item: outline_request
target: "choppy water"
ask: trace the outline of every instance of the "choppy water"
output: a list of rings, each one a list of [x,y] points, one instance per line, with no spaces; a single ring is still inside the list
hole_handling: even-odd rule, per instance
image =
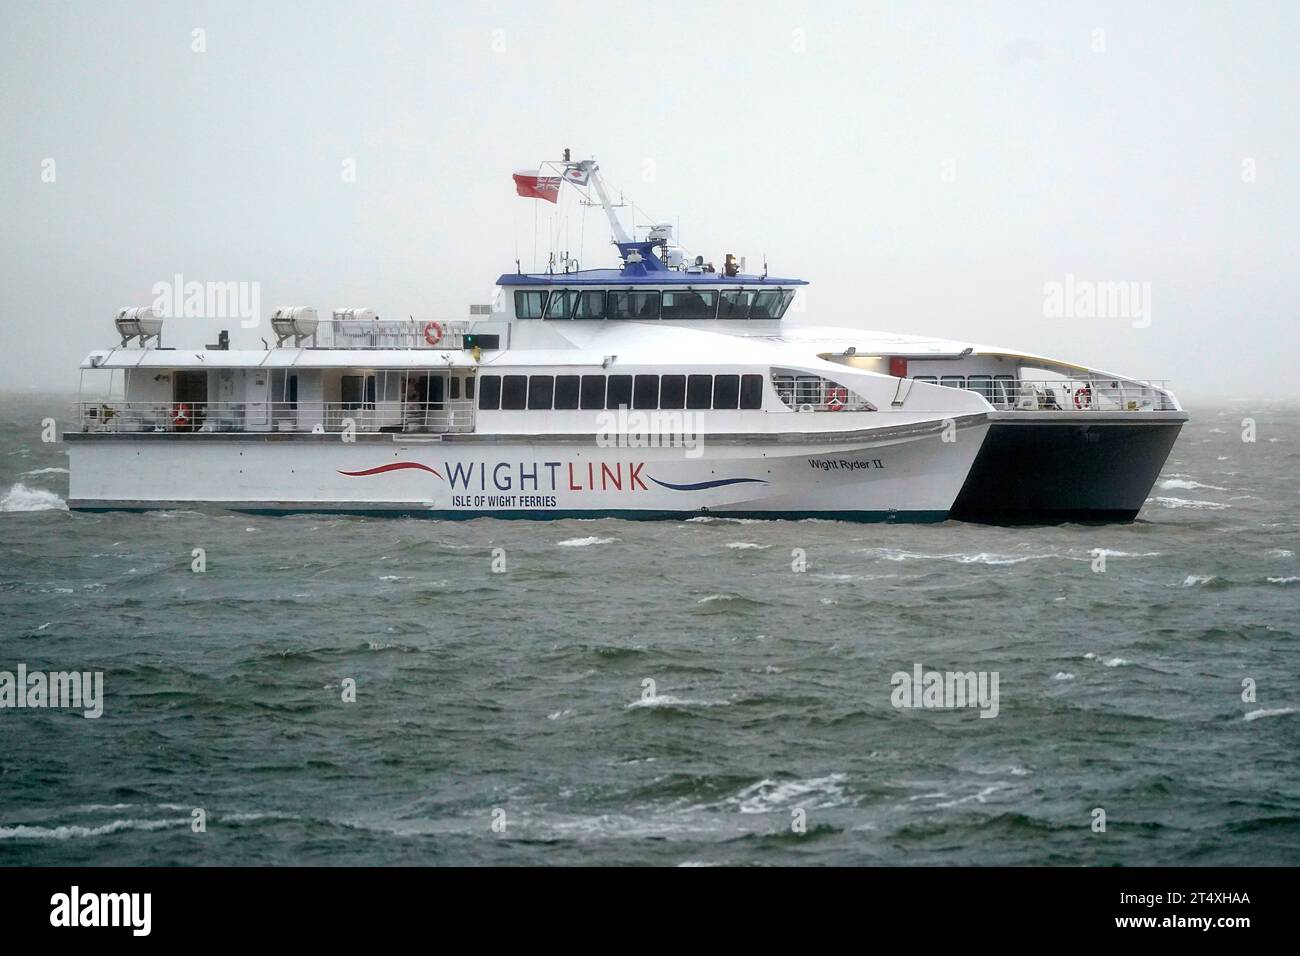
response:
[[[69,712],[0,710],[0,864],[777,863],[1300,864],[1300,623],[1300,408],[1285,404],[1196,410],[1139,522],[1128,526],[999,529],[956,523],[897,527],[819,522],[465,522],[192,514],[76,515],[62,509],[68,485],[63,447],[39,443],[39,419],[62,412],[67,399],[5,396],[0,429],[0,669],[104,671],[105,713],[96,721]],[[982,720],[974,710],[898,710],[891,705],[892,673],[924,669],[999,672],[999,716]],[[1257,420],[1258,441],[1241,442],[1241,418]],[[194,547],[206,549],[207,573],[190,571]],[[207,812],[207,833],[190,832],[194,807]],[[807,572],[791,571],[793,548],[807,551]],[[1091,832],[1095,807],[1107,811],[1107,832]],[[505,549],[506,573],[492,573],[493,549]],[[1106,572],[1093,572],[1093,548],[1107,551]],[[1255,680],[1257,700],[1242,701],[1242,679]],[[357,702],[341,701],[347,678],[357,681]],[[791,830],[802,810],[807,833]]]

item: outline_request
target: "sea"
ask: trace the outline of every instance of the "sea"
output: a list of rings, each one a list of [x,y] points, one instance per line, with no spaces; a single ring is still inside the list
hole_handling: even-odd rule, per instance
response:
[[[1276,401],[1196,405],[1138,521],[1124,525],[1008,527],[693,519],[661,522],[432,520],[210,513],[69,513],[66,446],[41,440],[43,418],[68,419],[73,395],[0,395],[0,671],[100,673],[99,717],[74,709],[0,707],[0,865],[1300,865],[1300,404]]]

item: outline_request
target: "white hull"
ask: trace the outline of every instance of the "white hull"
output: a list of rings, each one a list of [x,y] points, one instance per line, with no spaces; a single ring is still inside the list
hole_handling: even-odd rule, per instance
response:
[[[959,417],[954,440],[943,441],[943,422],[932,422],[823,437],[805,435],[704,437],[701,447],[601,447],[594,438],[532,439],[449,436],[441,440],[404,435],[359,435],[350,443],[335,435],[70,435],[70,507],[82,510],[196,507],[275,512],[315,511],[406,513],[443,519],[483,517],[536,518],[588,517],[667,518],[707,514],[779,518],[817,516],[855,520],[937,521],[947,517],[989,429],[986,415]]]

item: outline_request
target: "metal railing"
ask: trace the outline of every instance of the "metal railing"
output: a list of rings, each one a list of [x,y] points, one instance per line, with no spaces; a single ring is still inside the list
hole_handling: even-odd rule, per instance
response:
[[[468,323],[444,321],[433,322],[341,319],[321,321],[317,327],[316,346],[324,348],[358,349],[463,349],[463,337],[468,329]]]
[[[998,410],[1051,411],[1153,411],[1176,410],[1176,406],[1162,381],[1145,382],[1097,378],[1034,380],[999,378],[972,383],[967,379],[965,385],[948,384],[941,377],[936,384],[965,388],[982,396]]]
[[[159,433],[188,434],[199,433],[340,432],[350,427],[357,433],[449,433],[474,431],[474,401],[462,399],[439,402],[380,401],[370,402],[135,402],[119,401],[83,402],[76,405],[79,430],[88,433]]]

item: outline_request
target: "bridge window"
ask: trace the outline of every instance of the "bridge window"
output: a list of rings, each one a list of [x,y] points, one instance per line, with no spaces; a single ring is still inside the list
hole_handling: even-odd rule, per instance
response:
[[[658,319],[660,310],[660,296],[659,292],[635,291],[612,291],[608,292],[608,318],[613,319],[650,320]]]
[[[582,375],[581,380],[581,390],[580,407],[585,410],[605,409],[606,379],[604,375],[597,374],[595,375]]]
[[[758,409],[762,408],[763,386],[763,376],[758,374],[746,374],[741,377],[740,394],[740,409]]]
[[[559,410],[569,410],[578,409],[579,405],[580,385],[580,377],[576,375],[559,375],[555,380],[554,409]]]
[[[661,317],[666,320],[694,320],[715,318],[717,307],[717,293],[712,291],[663,291],[662,296],[662,310]]]
[[[573,291],[564,290],[551,292],[545,315],[546,319],[571,319],[576,303],[578,293]]]
[[[753,292],[743,291],[729,291],[721,293],[718,314],[718,319],[748,319],[753,296]]]
[[[531,410],[551,410],[554,391],[554,377],[550,375],[534,375],[529,377],[527,408]]]
[[[576,308],[572,316],[576,319],[604,319],[606,315],[606,297],[604,291],[584,291],[576,293]]]
[[[707,374],[693,374],[688,377],[687,394],[687,408],[693,410],[703,410],[712,408],[712,376]]]
[[[606,409],[616,409],[622,407],[627,407],[631,406],[632,388],[632,375],[610,375],[608,379],[606,402]]]
[[[524,375],[505,375],[503,379],[501,402],[501,409],[506,410],[523,410],[526,406],[528,377]]]
[[[479,410],[498,410],[500,403],[501,380],[499,375],[483,375],[481,379],[481,386],[479,390]]]
[[[759,292],[754,300],[750,315],[750,319],[779,319],[784,309],[784,295],[782,291],[773,290]]]
[[[546,291],[534,291],[516,290],[515,295],[515,307],[516,317],[520,319],[537,319],[542,317],[546,299]]]
[[[654,409],[658,407],[659,393],[659,375],[644,374],[635,376],[633,399],[633,409]]]
[[[686,389],[686,375],[663,375],[661,379],[660,392],[660,407],[666,409],[681,409],[685,407]]]
[[[450,380],[449,387],[450,388],[449,397],[452,400],[459,400],[461,396],[460,393],[460,384],[461,380],[457,377],[453,376]]]
[[[718,375],[714,377],[713,404],[713,409],[734,409],[738,408],[739,388],[739,375]]]

